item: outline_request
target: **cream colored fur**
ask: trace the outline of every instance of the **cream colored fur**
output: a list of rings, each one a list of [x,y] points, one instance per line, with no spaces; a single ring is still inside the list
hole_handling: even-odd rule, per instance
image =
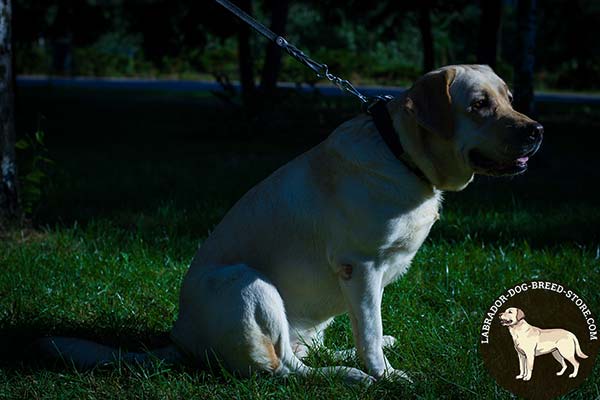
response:
[[[472,179],[475,172],[487,173],[470,162],[469,152],[476,148],[499,162],[512,163],[525,149],[515,137],[514,126],[535,123],[511,108],[505,83],[486,66],[449,66],[426,75],[408,92],[388,105],[398,135],[406,151],[406,160],[422,170],[427,179],[420,178],[402,162],[396,159],[384,143],[369,116],[361,115],[341,125],[324,142],[285,165],[252,189],[237,202],[199,249],[184,280],[181,292],[179,315],[171,335],[178,348],[200,365],[216,357],[229,370],[245,375],[253,371],[269,371],[277,375],[313,373],[341,374],[351,381],[369,381],[386,377],[407,377],[389,363],[383,351],[384,344],[393,344],[394,339],[383,335],[381,305],[384,288],[404,274],[437,219],[443,190],[462,190]],[[323,331],[336,315],[349,313],[357,352],[367,371],[343,367],[308,368],[301,360],[309,345],[322,343]],[[498,105],[486,115],[479,108],[474,112],[471,104],[485,91]],[[502,125],[502,118],[513,118],[512,123]]]
[[[563,329],[541,329],[531,325],[526,321],[524,312],[520,308],[510,307],[498,316],[503,326],[507,326],[514,343],[514,348],[517,353],[519,360],[519,374],[515,378],[527,381],[531,379],[534,366],[535,357],[541,355],[551,353],[556,360],[561,366],[561,370],[556,373],[557,377],[563,375],[567,368],[566,359],[573,367],[573,372],[569,374],[569,378],[576,378],[579,368],[579,362],[576,358],[576,355],[584,359],[588,358],[581,349],[578,339],[573,333]]]

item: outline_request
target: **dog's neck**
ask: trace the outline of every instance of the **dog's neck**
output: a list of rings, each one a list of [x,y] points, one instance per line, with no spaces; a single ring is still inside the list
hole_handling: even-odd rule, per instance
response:
[[[398,160],[389,149],[375,126],[371,117],[363,114],[357,117],[349,125],[343,124],[333,132],[325,143],[325,151],[332,152],[356,167],[382,177],[395,185],[410,186],[415,188],[414,192],[415,198],[425,200],[434,196],[439,197],[441,193],[429,181],[418,176],[403,162]]]
[[[388,103],[388,109],[393,121],[394,127],[398,135],[406,154],[406,159],[422,172],[426,179],[434,188],[444,191],[458,191],[464,189],[473,179],[473,175],[472,171],[458,170],[453,173],[449,173],[448,166],[454,164],[448,164],[441,161],[443,157],[433,151],[432,142],[427,141],[431,138],[432,133],[426,132],[425,129],[418,124],[415,119],[406,112],[403,105],[405,100],[406,95],[402,95]]]
[[[532,326],[529,325],[525,319],[521,319],[514,324],[509,326],[508,328],[510,333],[511,333],[512,338],[520,336],[518,335],[525,332]]]
[[[394,107],[390,108],[388,103],[379,101],[372,106],[370,114],[377,129],[381,137],[388,148],[395,158],[405,165],[407,169],[430,186],[434,186],[426,175],[414,161],[404,148],[401,141],[399,133],[395,127],[391,114]]]

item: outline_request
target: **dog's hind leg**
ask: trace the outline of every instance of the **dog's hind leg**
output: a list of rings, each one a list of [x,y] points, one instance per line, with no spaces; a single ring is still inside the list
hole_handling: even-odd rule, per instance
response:
[[[570,375],[569,373],[569,378],[574,378],[577,376],[579,367],[579,361],[576,359],[574,354],[572,354],[568,356],[564,356],[565,359],[571,363],[574,369],[572,373]]]
[[[339,375],[351,382],[370,382],[373,378],[358,369],[343,367],[311,368],[304,364],[295,354],[290,339],[290,328],[286,314],[283,300],[275,286],[258,271],[244,264],[212,268],[195,276],[188,276],[182,290],[182,300],[180,308],[180,316],[171,335],[178,345],[199,357],[208,352],[213,353],[227,370],[246,376],[252,372],[265,371],[277,376],[296,374],[304,376],[314,374]]]
[[[322,367],[316,368],[305,365],[298,356],[298,350],[294,351],[290,338],[290,328],[286,315],[283,301],[275,287],[266,282],[257,289],[262,293],[255,292],[255,298],[265,299],[256,303],[255,321],[258,328],[265,335],[262,341],[254,344],[255,348],[265,347],[269,358],[271,368],[266,368],[277,376],[285,376],[289,374],[304,376],[319,375],[339,377],[348,383],[371,383],[376,380],[367,374],[355,368],[340,366]]]
[[[564,362],[564,357],[562,356],[558,350],[556,350],[552,352],[553,357],[561,364],[562,369],[555,374],[558,376],[564,375],[563,374],[567,368],[567,365],[565,361]]]
[[[573,378],[577,376],[579,367],[579,362],[576,358],[576,346],[574,340],[570,337],[560,339],[557,343],[557,350],[564,359],[566,359],[574,368],[573,372],[569,376],[569,378]]]

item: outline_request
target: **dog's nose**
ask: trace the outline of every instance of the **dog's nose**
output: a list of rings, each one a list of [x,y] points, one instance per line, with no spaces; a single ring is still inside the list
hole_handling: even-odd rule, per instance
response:
[[[535,123],[530,129],[528,139],[533,142],[540,140],[543,136],[544,128],[541,124],[537,123]]]

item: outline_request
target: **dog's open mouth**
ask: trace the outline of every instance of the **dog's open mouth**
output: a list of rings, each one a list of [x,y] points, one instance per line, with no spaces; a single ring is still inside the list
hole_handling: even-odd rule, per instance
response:
[[[469,152],[469,158],[474,171],[479,174],[493,176],[508,176],[521,174],[527,170],[527,163],[532,155],[538,150],[539,146],[534,146],[532,149],[521,155],[512,159],[500,161],[492,159],[486,156],[480,151],[478,149],[474,149]]]
[[[500,318],[500,324],[503,326],[509,326],[511,323],[511,321],[507,319]]]

